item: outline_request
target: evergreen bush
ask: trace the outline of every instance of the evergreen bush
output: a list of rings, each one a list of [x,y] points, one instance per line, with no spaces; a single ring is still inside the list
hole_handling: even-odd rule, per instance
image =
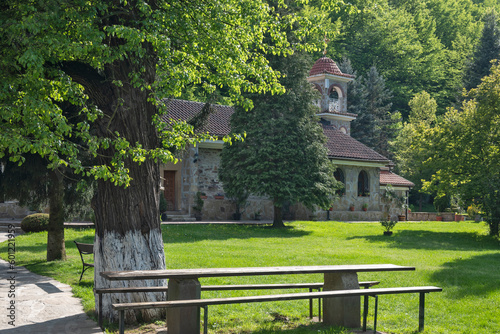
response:
[[[48,230],[49,218],[49,214],[41,213],[37,213],[35,214],[29,215],[24,218],[21,223],[21,229],[25,232],[37,232],[46,231]]]

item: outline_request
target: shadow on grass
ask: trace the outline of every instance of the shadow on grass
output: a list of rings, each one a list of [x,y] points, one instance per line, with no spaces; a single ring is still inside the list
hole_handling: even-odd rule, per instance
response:
[[[492,292],[499,290],[500,286],[497,283],[500,276],[500,253],[494,254],[486,254],[464,259],[458,259],[443,264],[442,269],[434,272],[431,276],[431,280],[435,281],[443,287],[443,290],[447,292],[447,298],[454,299],[461,299],[470,296],[485,296]],[[446,289],[446,287],[452,287],[453,289]]]
[[[276,333],[299,334],[313,333],[320,334],[348,334],[352,332],[344,328],[338,327],[333,327],[327,326],[321,323],[312,324],[308,325],[300,325],[295,328],[291,329],[280,329],[279,323],[274,325],[269,324],[269,328],[251,332],[254,334],[267,334]],[[272,328],[275,327],[275,329]]]
[[[256,225],[200,225],[194,224],[190,225],[187,224],[183,225],[162,225],[163,242],[171,244],[176,243],[188,243],[206,240],[248,239],[251,238],[299,238],[310,234],[311,232],[299,229],[292,226],[288,226],[284,228],[271,228],[270,226]]]
[[[364,239],[371,242],[388,243],[390,247],[405,249],[420,249],[451,250],[474,251],[483,251],[496,250],[500,249],[498,241],[491,237],[484,235],[480,235],[476,233],[458,232],[437,232],[425,230],[399,230],[395,229],[394,234],[390,236],[379,235],[373,236],[358,236],[347,239]]]

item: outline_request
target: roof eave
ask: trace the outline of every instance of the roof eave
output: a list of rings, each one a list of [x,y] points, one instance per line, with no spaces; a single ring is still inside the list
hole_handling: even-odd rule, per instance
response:
[[[325,73],[316,74],[311,76],[307,77],[307,81],[310,82],[314,82],[320,80],[330,79],[334,79],[341,82],[350,82],[354,80],[354,78],[352,77],[341,76],[325,72]]]
[[[380,168],[386,166],[389,161],[390,160],[375,160],[361,159],[349,158],[333,156],[329,156],[330,160],[335,163],[337,164],[350,166],[354,166],[373,167]]]

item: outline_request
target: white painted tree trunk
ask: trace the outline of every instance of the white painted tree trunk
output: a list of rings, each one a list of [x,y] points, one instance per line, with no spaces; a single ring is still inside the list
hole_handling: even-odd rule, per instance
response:
[[[167,286],[167,280],[119,281],[109,281],[103,278],[99,274],[99,268],[106,268],[106,271],[165,269],[165,260],[161,230],[154,229],[144,236],[140,231],[129,231],[123,236],[115,232],[105,232],[102,239],[96,235],[94,250],[95,266],[95,288],[114,287],[128,287],[139,286],[143,287],[154,286]],[[103,294],[103,317],[113,321],[118,321],[118,312],[113,311],[111,304],[116,303],[135,302],[161,300],[166,300],[165,293],[131,293],[129,294]],[[141,319],[147,321],[164,317],[165,310],[151,309],[139,311],[127,311],[125,317],[127,323],[131,323]],[[98,298],[96,298],[96,311],[98,308]]]

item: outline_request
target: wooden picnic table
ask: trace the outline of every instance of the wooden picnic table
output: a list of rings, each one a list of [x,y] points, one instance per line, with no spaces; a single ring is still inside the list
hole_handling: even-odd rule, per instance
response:
[[[258,276],[300,274],[324,274],[324,291],[337,290],[359,289],[358,272],[409,271],[413,271],[416,267],[388,264],[364,264],[360,265],[338,265],[304,266],[258,267],[212,268],[187,269],[148,270],[126,271],[118,271],[100,272],[101,276],[110,281],[127,280],[168,279],[168,300],[197,299],[201,299],[201,285],[198,278],[211,277]],[[326,298],[323,303],[323,320],[325,324],[354,328],[360,328],[360,297],[343,297],[341,298]],[[200,313],[197,307],[181,307],[172,309],[167,312],[167,322],[169,329],[169,334],[199,334]]]

